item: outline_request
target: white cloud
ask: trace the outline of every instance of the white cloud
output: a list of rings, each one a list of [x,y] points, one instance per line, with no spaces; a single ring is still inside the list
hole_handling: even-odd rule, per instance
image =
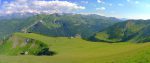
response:
[[[118,6],[124,6],[124,4],[120,3],[119,2]]]
[[[132,0],[127,0],[127,2],[130,2]]]
[[[127,2],[135,4],[139,4],[140,3],[139,0],[126,0]]]
[[[104,7],[100,7],[102,8],[96,8],[96,10],[99,10],[97,11],[101,10],[102,11],[107,9]]]
[[[106,10],[106,8],[105,7],[101,7],[101,10]]]
[[[53,1],[46,1],[32,0],[15,0],[15,1],[8,3],[3,4],[2,6],[2,10],[0,10],[0,14],[5,14],[20,13],[39,13],[37,14],[44,13],[48,14],[55,13],[71,13],[76,11],[85,9],[85,7],[77,5],[77,4],[66,1],[57,1],[59,0]]]
[[[97,0],[98,3],[102,3],[102,1],[101,0]]]
[[[139,4],[139,1],[135,1],[135,4]]]
[[[99,3],[105,4],[105,2],[101,0],[97,0],[98,4]]]

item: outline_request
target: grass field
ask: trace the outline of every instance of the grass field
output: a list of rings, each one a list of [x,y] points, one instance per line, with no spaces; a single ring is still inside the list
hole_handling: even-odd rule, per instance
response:
[[[56,52],[56,55],[52,56],[33,56],[29,55],[19,56],[12,56],[0,55],[0,63],[150,63],[150,43],[134,43],[128,42],[116,43],[112,43],[96,42],[92,42],[88,41],[78,38],[71,38],[73,39],[62,37],[48,37],[41,35],[29,33],[31,34],[28,34],[16,33],[15,35],[19,36],[24,37],[35,39],[43,42],[47,44],[52,51]]]

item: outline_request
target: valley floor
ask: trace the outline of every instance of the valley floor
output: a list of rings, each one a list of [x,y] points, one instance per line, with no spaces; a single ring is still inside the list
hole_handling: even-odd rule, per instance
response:
[[[48,37],[36,34],[31,34],[33,33],[28,34],[16,33],[16,35],[24,37],[26,37],[34,39],[39,40],[49,45],[49,47],[51,50],[56,52],[56,55],[52,56],[33,56],[29,55],[21,56],[10,56],[0,55],[0,63],[150,63],[150,43],[138,43],[140,44],[127,42],[117,43],[112,43],[94,42],[86,41],[79,38],[75,38],[69,39],[71,38],[58,37],[56,38],[52,37]]]

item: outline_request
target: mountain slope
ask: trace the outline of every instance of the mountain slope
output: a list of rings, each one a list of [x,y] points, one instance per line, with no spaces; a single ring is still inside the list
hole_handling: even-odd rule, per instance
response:
[[[83,36],[81,37],[86,38],[90,36],[91,36],[97,32],[100,31],[105,28],[121,20],[118,20],[120,19],[106,17],[97,15],[89,15],[73,14],[54,14],[48,15],[40,14],[42,15],[38,15],[22,18],[11,18],[7,19],[6,17],[6,19],[4,18],[0,19],[0,39],[6,39],[6,37],[10,36],[12,33],[17,32],[32,32],[46,35],[51,36],[73,36],[78,35],[76,34]]]
[[[144,42],[149,42],[150,40],[150,32],[149,34],[150,30],[150,25],[148,26],[147,26],[138,32],[137,33],[136,37],[135,37],[129,41],[133,41]]]
[[[149,20],[128,20],[130,21],[122,22],[121,22],[109,27],[103,31],[100,32],[95,35],[95,38],[102,41],[115,42],[124,41],[128,41],[132,40],[136,42],[144,41],[145,42],[144,40],[139,40],[141,39],[137,40],[133,40],[138,36],[139,36],[143,39],[144,37],[144,39],[148,38],[143,36],[145,35],[150,36],[150,35],[144,34],[147,33],[147,29],[148,31],[149,29],[148,30],[150,22]],[[141,34],[142,32],[143,34]]]
[[[42,34],[52,36],[68,36],[66,37],[70,36],[68,37],[74,36],[78,34],[82,36],[83,38],[87,38],[91,36],[97,32],[102,30],[111,25],[120,21],[121,20],[118,20],[114,18],[109,18],[97,15],[82,15],[78,14],[74,15],[70,14],[61,14],[63,15],[57,14],[51,14],[53,15],[49,15],[44,17],[40,20],[39,19],[39,23],[36,23],[38,24],[34,26],[29,29],[28,28],[28,32],[30,32]]]
[[[2,18],[0,20],[0,41],[2,39],[6,39],[12,34],[15,32],[19,32],[24,28],[30,26],[28,25],[32,25],[32,23],[34,23],[37,19],[38,21],[39,17],[33,16],[32,17],[18,18],[10,18],[12,19]]]

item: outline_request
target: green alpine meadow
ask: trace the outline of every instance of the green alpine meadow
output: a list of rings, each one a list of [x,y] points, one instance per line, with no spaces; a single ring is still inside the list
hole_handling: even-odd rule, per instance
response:
[[[25,47],[23,47],[20,45],[16,47],[12,44],[17,43],[12,40],[10,43],[9,41],[3,44],[5,46],[1,46],[0,57],[1,63],[10,63],[8,62],[15,63],[30,63],[34,62],[39,63],[100,63],[98,62],[103,63],[149,63],[150,59],[150,53],[149,49],[150,43],[137,43],[127,42],[113,43],[97,42],[87,41],[80,38],[76,38],[58,37],[49,37],[33,33],[25,34],[27,33],[15,33],[13,37],[10,38],[15,38],[14,36],[18,37],[17,39],[21,41],[19,42],[25,42],[20,40],[25,40],[20,38],[20,37],[29,38],[40,42],[35,43],[35,45],[31,47],[30,44],[34,44],[33,43],[29,43],[29,45],[25,45]],[[40,52],[42,48],[49,48],[49,51],[52,51],[56,54],[49,56],[50,55],[45,55],[41,56],[37,55],[34,52]],[[27,55],[23,55],[19,54],[23,51],[27,51],[28,53]],[[47,46],[40,47],[39,44],[47,44]],[[35,54],[31,54],[33,53]]]
[[[149,0],[0,0],[0,63],[150,63],[150,13],[150,9]]]

